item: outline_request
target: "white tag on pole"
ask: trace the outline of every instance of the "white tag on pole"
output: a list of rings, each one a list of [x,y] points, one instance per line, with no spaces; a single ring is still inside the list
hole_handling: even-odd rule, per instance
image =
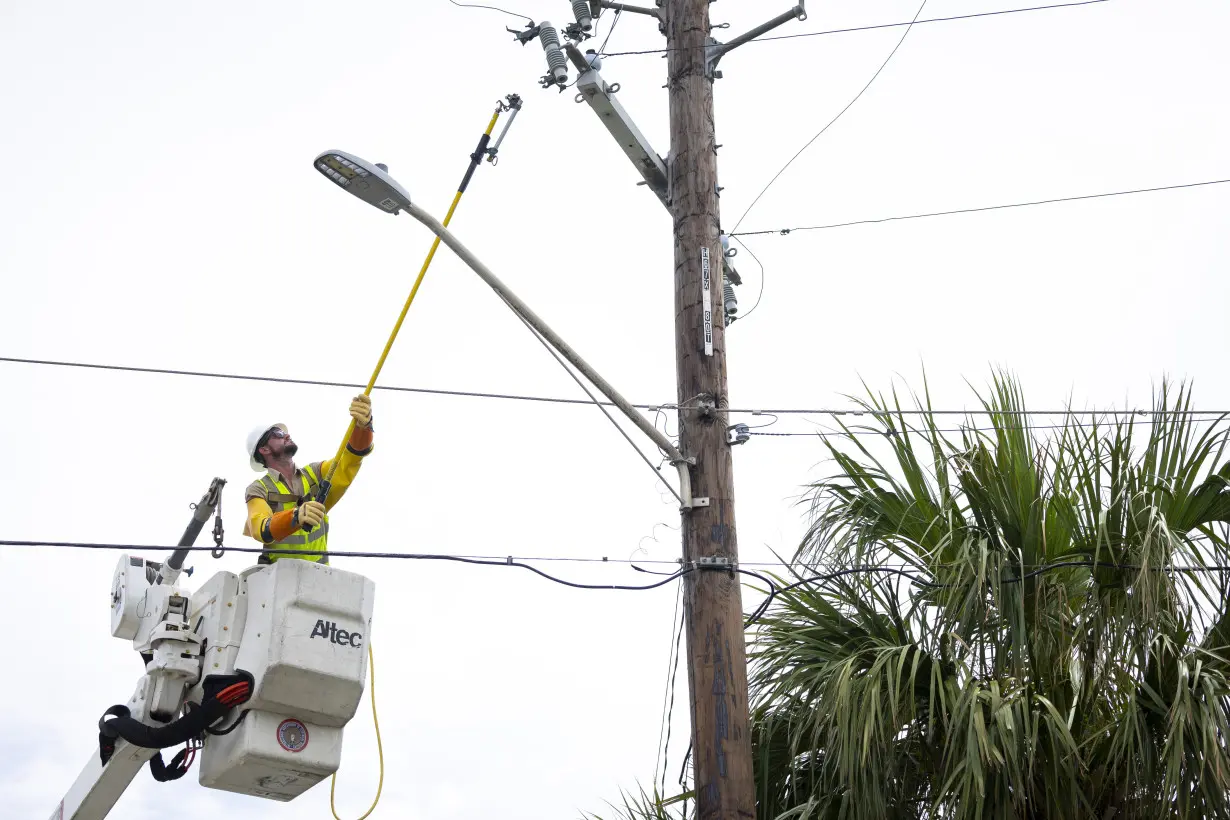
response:
[[[711,286],[711,276],[710,255],[708,247],[701,247],[701,273],[703,320],[703,333],[705,356],[713,356],[713,320]]]

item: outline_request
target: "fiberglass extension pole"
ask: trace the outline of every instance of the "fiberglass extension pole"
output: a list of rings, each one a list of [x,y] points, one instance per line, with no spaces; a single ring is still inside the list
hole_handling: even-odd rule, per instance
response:
[[[514,118],[523,103],[518,95],[512,94],[506,98],[508,102],[499,102],[484,133],[480,138],[475,152],[470,155],[470,163],[442,224],[448,225],[473,175],[485,155],[489,154],[488,147],[494,128],[502,112],[512,110]],[[436,236],[430,249],[364,391],[364,395],[370,395],[411,305],[442,241]],[[352,418],[328,473],[320,484],[315,500],[323,503],[331,487],[332,478],[342,457],[355,425]],[[304,526],[305,530],[310,531],[311,526]],[[503,140],[503,133],[498,142]]]

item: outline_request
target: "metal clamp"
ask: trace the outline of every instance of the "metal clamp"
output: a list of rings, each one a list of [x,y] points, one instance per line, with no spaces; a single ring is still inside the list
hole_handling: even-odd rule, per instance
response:
[[[511,111],[511,115],[505,123],[499,135],[493,144],[486,149],[487,161],[493,165],[498,164],[497,153],[511,126],[522,107],[522,99],[516,92],[505,96],[505,101],[496,101],[499,112],[507,112]]]
[[[738,567],[738,562],[726,556],[703,556],[695,559],[692,563],[694,570],[727,570],[732,576]]]

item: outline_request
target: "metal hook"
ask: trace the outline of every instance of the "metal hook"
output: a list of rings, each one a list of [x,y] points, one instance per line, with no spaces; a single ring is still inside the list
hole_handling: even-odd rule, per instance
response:
[[[224,532],[221,514],[221,507],[219,506],[216,513],[213,534],[215,544],[215,548],[211,550],[211,556],[216,559],[222,558],[225,550],[223,546]]]

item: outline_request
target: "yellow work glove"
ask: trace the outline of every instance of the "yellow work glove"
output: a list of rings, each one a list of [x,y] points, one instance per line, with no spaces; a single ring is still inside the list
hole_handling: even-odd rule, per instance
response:
[[[308,525],[314,528],[320,526],[324,519],[326,511],[324,504],[313,499],[297,507],[295,515],[295,523],[300,527]]]
[[[371,400],[369,395],[360,394],[353,399],[350,405],[349,412],[354,419],[357,427],[365,427],[369,425],[372,418]]]

